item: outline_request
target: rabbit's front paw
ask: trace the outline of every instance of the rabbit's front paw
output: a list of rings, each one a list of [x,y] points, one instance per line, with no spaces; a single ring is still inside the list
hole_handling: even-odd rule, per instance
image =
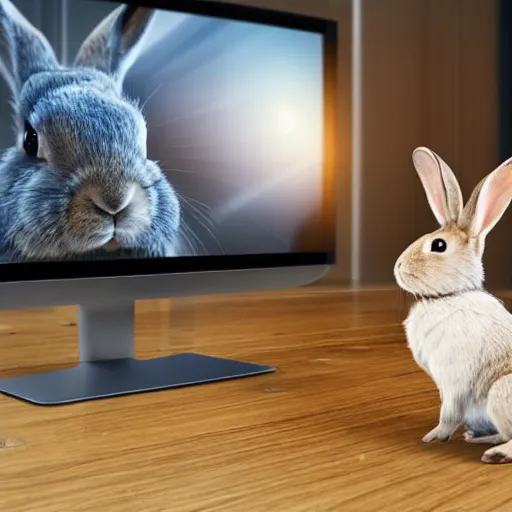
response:
[[[438,425],[426,435],[423,437],[422,441],[425,443],[430,443],[438,441],[439,442],[447,442],[451,438],[452,432],[443,427]]]

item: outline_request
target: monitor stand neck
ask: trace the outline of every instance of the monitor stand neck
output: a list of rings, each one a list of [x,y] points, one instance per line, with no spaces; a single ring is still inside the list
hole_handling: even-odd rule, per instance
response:
[[[135,354],[135,306],[134,301],[118,301],[114,302],[100,302],[79,306],[78,311],[79,345],[80,362],[84,363],[120,359],[133,358]]]
[[[134,318],[134,301],[101,301],[79,305],[79,347],[80,361],[77,366],[63,370],[0,379],[0,392],[39,405],[53,405],[188,386],[252,376],[274,372],[274,367],[190,353],[177,354],[146,360],[135,360]]]

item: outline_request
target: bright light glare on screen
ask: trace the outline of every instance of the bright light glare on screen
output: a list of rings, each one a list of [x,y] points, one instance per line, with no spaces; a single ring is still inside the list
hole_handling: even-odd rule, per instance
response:
[[[323,201],[323,48],[321,35],[279,27],[187,15],[176,22],[176,13],[160,11],[153,29],[164,33],[149,39],[129,77],[135,96],[142,96],[148,123],[148,153],[166,169],[170,169],[169,178],[179,191],[186,191],[192,206],[184,199],[183,218],[194,240],[190,244],[207,254],[258,251],[265,253],[294,250],[308,225],[314,224]],[[202,210],[196,221],[197,206],[208,213],[205,221]]]
[[[277,122],[277,126],[281,133],[288,135],[292,133],[296,128],[296,117],[293,111],[287,106],[283,106],[278,109]]]

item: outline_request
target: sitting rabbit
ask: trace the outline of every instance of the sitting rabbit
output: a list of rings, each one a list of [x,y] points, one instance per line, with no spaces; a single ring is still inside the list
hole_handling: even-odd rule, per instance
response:
[[[467,442],[496,444],[482,455],[482,460],[487,463],[512,463],[512,316],[500,301],[483,289],[484,274],[482,262],[486,236],[503,215],[512,198],[512,159],[506,161],[479,183],[465,207],[457,179],[449,167],[438,155],[426,148],[417,148],[413,154],[413,161],[426,193],[430,207],[441,227],[437,231],[423,236],[407,248],[399,257],[394,268],[395,279],[401,288],[413,294],[417,300],[404,323],[408,343],[415,360],[434,381],[440,391],[441,407],[438,425],[422,439],[426,443],[449,440],[460,425],[466,424],[465,438]]]
[[[0,69],[12,92],[16,114],[17,145],[5,151],[0,162],[0,260],[5,262],[39,260],[81,259],[91,255],[105,257],[117,254],[162,257],[175,255],[180,223],[180,207],[177,194],[157,164],[147,158],[146,141],[147,135],[145,119],[136,102],[122,95],[123,79],[136,58],[142,37],[154,15],[154,9],[122,5],[104,19],[82,44],[72,68],[60,66],[47,39],[29,23],[9,0],[0,0]]]

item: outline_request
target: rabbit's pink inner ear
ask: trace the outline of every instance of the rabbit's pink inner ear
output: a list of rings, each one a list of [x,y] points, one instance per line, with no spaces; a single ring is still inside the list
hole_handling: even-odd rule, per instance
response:
[[[433,154],[427,150],[418,149],[413,154],[413,159],[414,165],[419,176],[426,194],[429,205],[436,219],[440,225],[445,225],[449,217],[447,208],[446,195],[441,173],[438,163]]]
[[[135,61],[140,52],[142,39],[155,15],[155,9],[131,5],[121,5],[99,23],[86,39],[80,48],[75,60],[75,66],[93,67],[113,76],[121,88],[126,73]]]
[[[472,234],[485,237],[492,229],[500,219],[506,210],[512,198],[512,164],[508,164],[492,172],[484,183],[479,194],[471,227]]]
[[[450,220],[457,223],[463,210],[463,198],[461,188],[455,175],[451,169],[441,158],[436,155],[441,172],[442,180],[444,186],[447,210]]]

